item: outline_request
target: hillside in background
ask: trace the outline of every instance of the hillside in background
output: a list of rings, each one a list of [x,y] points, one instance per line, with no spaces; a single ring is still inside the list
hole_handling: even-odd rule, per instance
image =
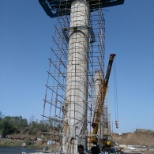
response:
[[[136,129],[136,131],[132,133],[115,134],[113,134],[113,137],[117,143],[118,142],[119,144],[132,145],[139,145],[150,146],[154,146],[154,131],[150,130],[140,129]]]

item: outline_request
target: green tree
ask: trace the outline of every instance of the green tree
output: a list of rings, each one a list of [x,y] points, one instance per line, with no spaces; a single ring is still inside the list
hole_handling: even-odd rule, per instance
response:
[[[31,145],[31,142],[29,138],[26,138],[25,141],[26,145]]]
[[[4,121],[1,121],[0,126],[0,130],[3,137],[5,137],[5,136],[13,133],[17,130],[16,129],[9,121],[6,120],[2,120]]]
[[[0,121],[3,117],[2,112],[0,110]]]

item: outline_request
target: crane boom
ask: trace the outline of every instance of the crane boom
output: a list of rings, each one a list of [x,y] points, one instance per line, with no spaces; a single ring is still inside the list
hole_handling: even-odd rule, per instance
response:
[[[105,79],[105,83],[107,87],[108,85],[108,83],[111,71],[112,65],[114,58],[116,55],[117,54],[110,54],[110,56],[109,60],[106,74]]]
[[[93,130],[92,135],[94,135],[92,136],[97,135],[99,122],[100,122],[100,118],[102,114],[102,112],[104,108],[104,102],[108,86],[109,79],[110,75],[113,62],[114,58],[117,55],[113,54],[110,54],[108,65],[105,78],[100,82],[99,89],[98,98],[97,96],[96,105],[94,111],[92,126]],[[95,137],[91,137],[90,140],[92,142],[96,140],[96,138]]]

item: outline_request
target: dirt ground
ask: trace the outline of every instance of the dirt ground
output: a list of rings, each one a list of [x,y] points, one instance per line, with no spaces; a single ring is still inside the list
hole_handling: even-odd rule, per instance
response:
[[[144,154],[154,154],[154,151],[144,151]]]
[[[141,152],[144,154],[154,154],[154,150],[152,150],[150,149],[152,148],[154,149],[154,131],[141,129],[140,129],[136,130],[136,131],[132,133],[132,132],[130,133],[116,134],[113,133],[112,135],[115,141],[120,144],[123,145],[136,145],[140,147],[142,147],[145,149],[140,151]],[[145,150],[146,149],[148,150]]]
[[[150,146],[154,146],[154,131],[143,131],[137,130],[139,131],[136,131],[132,133],[125,133],[118,135],[120,134],[113,134],[113,137],[116,141],[117,142],[120,144],[131,145],[139,145],[148,146],[146,147]]]

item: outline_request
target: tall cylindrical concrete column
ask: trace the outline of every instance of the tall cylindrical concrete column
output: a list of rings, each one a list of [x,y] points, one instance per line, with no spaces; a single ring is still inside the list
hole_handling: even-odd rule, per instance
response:
[[[101,71],[97,70],[99,71],[95,71],[94,80],[94,93],[95,99],[94,97],[93,107],[94,111],[97,111],[98,110],[100,106],[99,105],[100,101],[100,97],[103,87],[103,75],[102,71]],[[95,117],[93,114],[94,121],[98,121],[95,119],[100,117]]]
[[[94,100],[93,104],[94,102],[93,107],[94,111],[93,116],[93,123],[94,121],[98,123],[98,119],[100,119],[102,122],[102,118],[101,120],[102,117],[98,117],[95,115],[98,115],[94,112],[98,112],[99,108],[100,108],[100,104],[104,102],[101,102],[100,97],[102,95],[103,85],[103,72],[99,70],[97,70],[96,72],[95,70],[94,81],[94,86],[95,84],[94,91],[94,96],[95,96]],[[102,131],[100,127],[100,125],[97,126],[99,126],[98,129],[97,134],[101,135],[102,134],[101,131]],[[99,137],[101,137],[100,135]]]
[[[80,144],[84,144],[84,140],[81,136],[84,129],[84,123],[86,114],[85,109],[86,111],[87,97],[88,75],[88,57],[89,35],[89,6],[86,1],[82,0],[77,0],[72,3],[71,7],[70,24],[70,35],[69,39],[68,60],[67,70],[66,89],[66,95],[64,108],[65,112],[64,117],[64,130],[63,135],[64,133],[63,142],[63,149],[64,153],[71,154],[69,153],[76,154],[77,152],[77,145]]]

